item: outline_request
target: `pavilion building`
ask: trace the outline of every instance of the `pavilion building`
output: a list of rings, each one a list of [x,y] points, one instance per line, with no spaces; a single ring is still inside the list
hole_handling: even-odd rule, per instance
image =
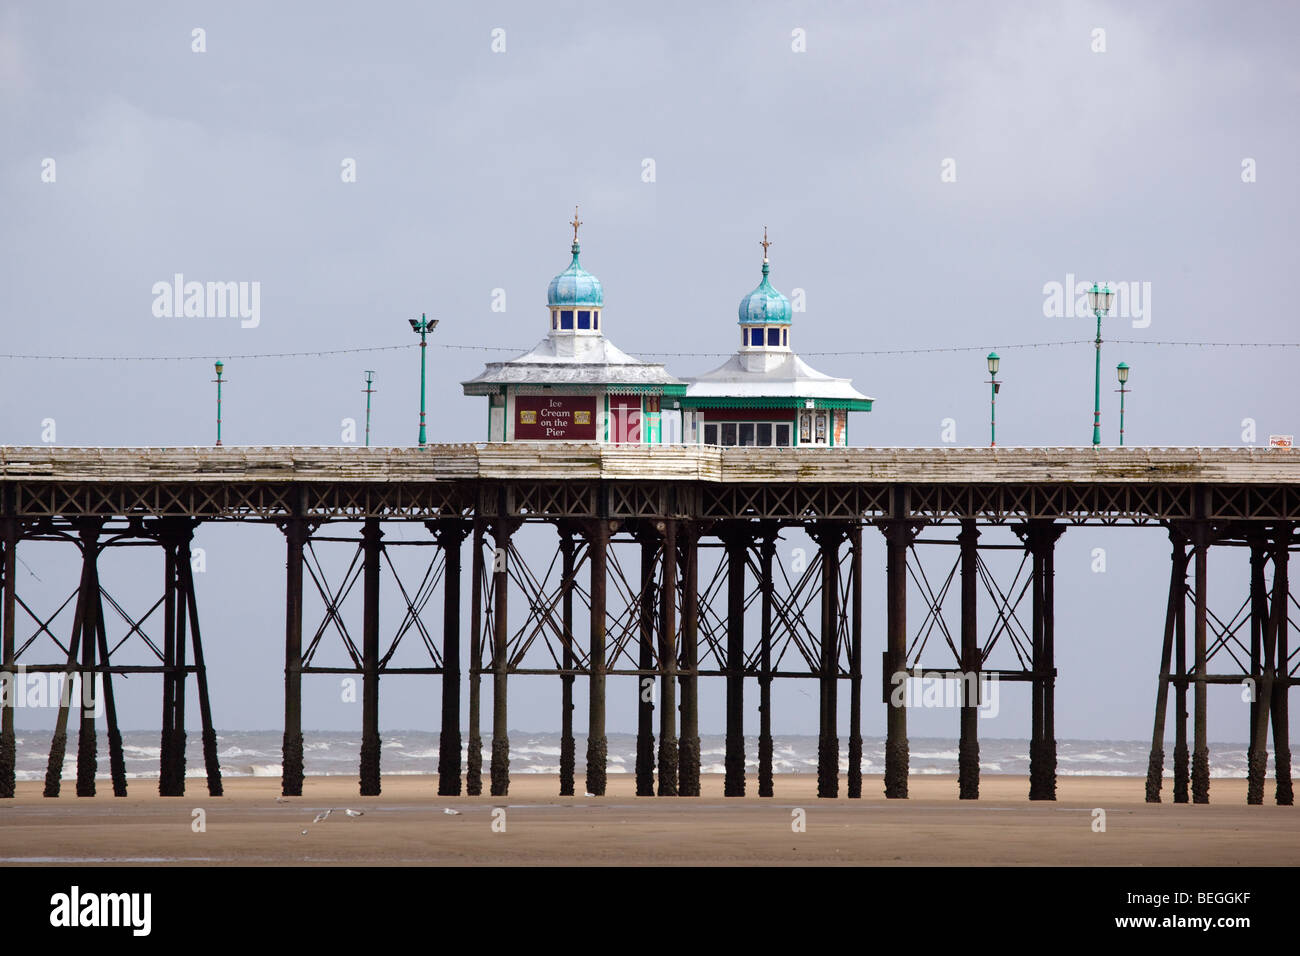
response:
[[[728,446],[844,446],[848,440],[848,416],[851,411],[871,411],[873,400],[854,389],[850,379],[832,377],[810,367],[791,348],[791,303],[770,284],[766,230],[761,283],[739,305],[740,349],[717,369],[687,380],[687,390],[681,401],[684,442]]]
[[[603,288],[598,278],[581,267],[577,231],[581,223],[575,214],[571,265],[549,283],[547,302],[548,334],[534,349],[509,360],[489,363],[481,375],[462,383],[464,394],[489,397],[488,441],[586,441],[641,444],[676,443],[682,442],[680,401],[686,391],[685,383],[669,374],[662,364],[643,362],[621,351],[605,337]]]

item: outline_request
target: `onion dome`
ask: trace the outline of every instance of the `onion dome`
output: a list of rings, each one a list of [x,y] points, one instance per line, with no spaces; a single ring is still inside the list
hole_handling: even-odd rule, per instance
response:
[[[548,289],[548,307],[603,307],[603,290],[598,278],[581,267],[579,259],[579,243],[575,240],[571,247],[572,261],[566,270],[551,280]]]
[[[762,279],[758,287],[741,300],[738,311],[740,324],[789,324],[791,320],[791,306],[789,300],[771,285],[769,279],[770,265],[765,257],[762,266]]]

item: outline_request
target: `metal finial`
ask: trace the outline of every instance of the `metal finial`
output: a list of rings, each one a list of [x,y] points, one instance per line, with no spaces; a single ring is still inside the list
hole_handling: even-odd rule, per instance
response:
[[[764,225],[764,237],[760,244],[763,246],[764,252],[764,261],[767,261],[768,257],[768,247],[774,243],[770,242],[767,237],[767,227]]]
[[[570,224],[573,228],[574,232],[573,242],[577,243],[578,239],[578,229],[583,223],[578,217],[578,207],[576,204],[574,217]]]

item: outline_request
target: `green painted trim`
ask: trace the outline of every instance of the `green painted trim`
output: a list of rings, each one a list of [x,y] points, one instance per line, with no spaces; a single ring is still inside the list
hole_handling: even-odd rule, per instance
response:
[[[603,392],[611,394],[638,395],[657,395],[680,399],[686,395],[687,385],[625,385],[604,383],[562,384],[547,385],[530,383],[479,383],[474,386],[464,388],[464,394],[471,396],[494,394],[498,389],[515,388],[519,394],[544,394],[548,392],[556,392],[568,394],[597,394]]]
[[[603,386],[609,394],[665,396],[677,398],[685,397],[687,386],[683,385],[607,385]]]
[[[740,398],[687,397],[682,400],[682,408],[698,409],[703,408],[758,408],[805,409],[806,399],[801,397],[769,396]],[[825,410],[872,411],[873,400],[841,399],[814,399],[814,410]]]

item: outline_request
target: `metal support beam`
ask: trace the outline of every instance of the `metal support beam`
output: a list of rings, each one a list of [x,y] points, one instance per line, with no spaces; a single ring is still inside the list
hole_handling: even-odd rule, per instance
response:
[[[471,561],[471,586],[470,647],[471,657],[470,668],[466,792],[470,796],[481,795],[482,785],[481,695],[483,598],[485,578],[484,554],[486,523],[481,517],[476,517],[473,522]]]
[[[1200,521],[1194,525],[1195,567],[1195,602],[1194,645],[1195,650],[1194,719],[1194,741],[1192,755],[1192,794],[1194,804],[1209,803],[1210,774],[1207,731],[1207,706],[1208,566],[1209,528],[1206,522]]]
[[[961,598],[960,643],[962,702],[960,716],[960,732],[958,758],[959,799],[979,799],[980,772],[978,728],[978,711],[982,662],[978,633],[978,544],[979,532],[973,518],[961,521],[961,531],[957,538],[960,549],[960,578]]]
[[[178,528],[173,538],[176,556],[174,566],[176,577],[173,584],[177,600],[177,614],[175,636],[175,652],[173,676],[173,717],[171,726],[172,744],[170,752],[171,766],[169,775],[173,791],[171,795],[184,796],[186,781],[187,738],[185,710],[187,687],[186,659],[189,624],[188,608],[180,577],[180,565],[190,560],[187,544],[191,530],[188,526]]]
[[[62,772],[66,754],[68,716],[71,684],[74,675],[81,630],[85,589],[80,587],[75,609],[62,688],[62,694],[49,754],[43,796],[50,798],[58,797],[60,792]],[[85,581],[84,560],[81,582]]]
[[[1063,529],[1049,520],[1030,520],[1025,533],[1025,542],[1032,558],[1032,708],[1030,752],[1030,800],[1056,800],[1056,742],[1054,730],[1054,544]]]
[[[81,636],[82,669],[79,682],[80,696],[80,724],[79,728],[76,793],[78,797],[93,797],[95,793],[95,774],[97,767],[97,738],[95,725],[96,659],[98,624],[100,607],[98,569],[97,564],[100,551],[98,540],[102,522],[82,527],[80,534],[83,558],[87,570],[82,580],[88,592],[83,599],[82,631]]]
[[[1187,706],[1187,693],[1188,689],[1187,670],[1186,614],[1187,594],[1186,575],[1191,556],[1187,550],[1188,542],[1184,535],[1182,543],[1181,567],[1183,571],[1175,612],[1174,679],[1176,708],[1173,797],[1175,805],[1189,803],[1190,769],[1190,755],[1187,736],[1188,711]]]
[[[378,796],[381,792],[381,741],[379,733],[379,637],[380,581],[382,538],[380,523],[377,518],[369,518],[364,521],[362,536],[363,560],[363,637],[362,660],[362,734],[360,754],[360,796]]]
[[[679,788],[679,769],[677,727],[677,521],[667,518],[662,524],[662,585],[660,593],[659,643],[660,679],[660,709],[658,761],[658,796],[676,796]]]
[[[605,709],[606,673],[606,599],[607,553],[610,529],[607,520],[597,518],[588,524],[587,531],[590,571],[590,594],[589,717],[586,768],[586,787],[588,792],[596,796],[604,796],[606,789],[607,747]]]
[[[103,662],[103,688],[106,727],[109,742],[110,772],[114,796],[121,797],[127,796],[127,787],[123,746],[118,722],[112,678],[110,654],[103,614],[102,603],[97,602],[96,627],[100,657]]]
[[[1151,750],[1146,781],[1146,802],[1159,803],[1163,779],[1164,753],[1164,739],[1169,687],[1174,680],[1171,669],[1179,605],[1185,601],[1185,582],[1187,562],[1186,541],[1176,529],[1170,528],[1170,535],[1172,547],[1171,568],[1157,695]]]
[[[726,664],[726,700],[724,797],[745,796],[745,753],[743,732],[744,654],[744,635],[746,558],[749,542],[749,530],[742,525],[729,527],[724,534],[728,566],[727,575]]]
[[[1273,683],[1271,709],[1274,742],[1275,796],[1276,804],[1290,806],[1294,803],[1289,736],[1288,695],[1291,684],[1289,666],[1288,636],[1290,599],[1289,592],[1289,546],[1293,533],[1292,525],[1284,524],[1276,529],[1272,557],[1274,569],[1272,601],[1275,615],[1275,659],[1278,679]]]
[[[1247,763],[1247,804],[1262,805],[1264,798],[1264,787],[1268,758],[1267,743],[1273,679],[1274,623],[1271,619],[1264,569],[1267,557],[1264,540],[1257,534],[1249,538],[1250,558],[1250,583],[1249,592],[1250,614],[1250,678],[1253,696],[1249,704]]]
[[[0,798],[11,798],[15,796],[16,776],[16,755],[15,712],[17,691],[15,645],[16,573],[17,546],[20,535],[20,525],[18,519],[12,516],[12,490],[6,487],[3,491],[5,516],[0,521],[0,545],[3,549],[3,562],[0,571],[3,576],[3,592],[0,598],[0,668],[9,687],[8,704],[0,708]]]
[[[282,527],[286,540],[286,605],[284,692],[284,728],[282,746],[282,795],[287,796],[301,796],[304,779],[304,745],[302,728],[302,645],[304,548],[308,535],[307,522],[299,516],[286,521]]]
[[[761,595],[759,691],[760,695],[759,761],[759,797],[770,797],[774,796],[773,775],[773,747],[771,717],[771,652],[774,580],[773,576],[776,533],[775,527],[763,531],[760,547],[760,579],[759,584]]]
[[[490,772],[492,796],[508,796],[509,785],[508,697],[507,692],[509,624],[508,619],[508,599],[509,585],[508,564],[511,538],[514,528],[514,520],[502,518],[493,523],[492,531],[495,548],[493,563],[494,628],[492,650],[493,688],[493,719]]]
[[[839,550],[843,530],[837,523],[819,522],[813,533],[820,550],[821,588],[821,621],[819,633],[819,697],[818,798],[833,798],[838,796],[839,776],[838,704],[839,648]]]
[[[680,694],[681,730],[679,744],[679,796],[700,796],[700,744],[698,726],[698,550],[699,527],[692,523],[684,522],[680,528],[679,541],[681,566],[682,621]]]
[[[575,563],[575,543],[573,533],[568,527],[561,529],[560,549],[562,564],[561,599],[562,632],[561,717],[560,796],[573,796],[576,756],[576,749],[573,728],[573,694],[575,657],[574,653],[573,602]]]
[[[887,647],[883,657],[883,693],[887,708],[884,785],[886,798],[903,799],[908,796],[909,748],[907,736],[907,716],[905,686],[900,687],[900,682],[905,680],[907,635],[906,625],[907,550],[915,533],[907,521],[891,520],[882,523],[881,528],[887,540],[887,636]]]
[[[456,796],[461,794],[461,757],[460,708],[461,676],[460,648],[462,544],[471,527],[467,523],[458,519],[446,519],[433,524],[438,544],[443,552],[443,665],[438,767],[439,779],[438,794],[445,796]]]
[[[640,564],[638,610],[639,651],[638,668],[641,673],[637,680],[637,734],[635,768],[636,792],[637,796],[654,796],[655,751],[653,734],[655,679],[646,673],[654,669],[654,630],[657,540],[648,529],[643,528],[637,536],[640,550]]]
[[[190,546],[191,535],[187,532],[180,542],[180,558],[178,562],[178,583],[186,605],[190,627],[197,690],[199,695],[202,748],[204,757],[205,773],[210,796],[222,796],[223,792],[217,746],[217,739],[211,709],[193,574]],[[185,676],[182,671],[181,681]]]
[[[164,549],[164,578],[163,663],[162,685],[163,707],[160,738],[159,773],[159,796],[177,796],[181,794],[175,776],[175,708],[176,684],[174,673],[177,665],[178,627],[178,614],[183,614],[183,608],[177,606],[176,565],[177,560],[174,536],[165,525],[159,533],[159,541]]]
[[[862,648],[862,525],[855,521],[849,527],[848,532],[851,550],[850,677],[850,727],[848,783],[847,794],[849,798],[862,798],[862,756],[863,744],[861,728]]]

